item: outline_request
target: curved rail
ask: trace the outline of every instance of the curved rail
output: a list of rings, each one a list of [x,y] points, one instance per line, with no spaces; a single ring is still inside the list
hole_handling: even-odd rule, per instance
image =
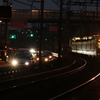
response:
[[[98,73],[98,74],[89,80],[85,82],[80,85],[73,88],[67,91],[56,96],[49,99],[49,100],[53,100],[58,98],[64,95],[77,89],[89,83],[90,82],[94,81],[94,80],[100,76],[100,73]]]
[[[65,72],[61,73],[61,71],[66,69],[66,68],[70,67],[76,63],[75,59],[74,62],[71,64],[67,66],[60,68],[48,71],[39,73],[32,75],[26,76],[19,78],[12,79],[4,81],[2,81],[0,82],[1,84],[5,84],[9,83],[9,86],[1,88],[3,87],[0,85],[1,89],[0,87],[0,91],[12,88],[18,87],[24,85],[30,84],[42,81],[56,77],[63,75],[68,74],[74,73],[83,69],[87,63],[86,62],[84,59],[84,64],[81,66],[77,68],[70,71]],[[59,72],[56,76],[55,73],[57,72]],[[17,82],[18,80],[18,84],[14,84]],[[23,82],[23,84],[20,84],[20,82]],[[28,82],[26,81],[29,80]],[[35,76],[35,80],[34,78]]]

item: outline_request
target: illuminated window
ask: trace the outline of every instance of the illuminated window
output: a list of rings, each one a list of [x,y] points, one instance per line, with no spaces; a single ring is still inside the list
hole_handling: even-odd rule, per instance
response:
[[[98,42],[98,48],[100,48],[100,42]]]

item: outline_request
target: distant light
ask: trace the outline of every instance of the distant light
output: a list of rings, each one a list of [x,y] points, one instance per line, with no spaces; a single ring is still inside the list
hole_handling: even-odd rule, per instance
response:
[[[38,10],[30,10],[33,12],[38,12]]]
[[[92,39],[92,36],[89,36],[88,39]]]
[[[12,3],[10,3],[10,7],[12,7]]]
[[[13,86],[14,89],[16,86]]]
[[[34,83],[34,81],[30,82],[33,83]]]
[[[50,59],[47,58],[45,58],[45,62],[46,62]]]
[[[30,37],[33,37],[35,35],[31,34],[30,33]]]
[[[39,60],[39,58],[36,59]]]
[[[2,23],[2,20],[0,20],[0,23]]]
[[[63,30],[63,28],[60,29]]]
[[[81,39],[86,40],[87,40],[87,37],[84,37]]]
[[[80,39],[82,38],[78,37],[73,38],[76,40],[82,40]]]
[[[49,56],[49,58],[52,58],[52,56]]]
[[[100,53],[97,54],[100,55]]]
[[[100,39],[97,40],[100,42]]]
[[[7,46],[4,47],[7,48]]]
[[[47,39],[44,40],[47,41]]]
[[[10,35],[9,38],[12,39],[16,39],[16,35]]]

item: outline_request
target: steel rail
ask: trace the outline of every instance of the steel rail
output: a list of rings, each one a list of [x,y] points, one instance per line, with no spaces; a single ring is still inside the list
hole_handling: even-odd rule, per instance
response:
[[[56,96],[49,99],[49,100],[53,100],[58,98],[70,92],[74,91],[79,88],[80,88],[85,85],[93,81],[100,76],[100,73],[99,73],[93,77],[89,80],[85,82],[80,85],[73,88],[67,91]]]
[[[13,88],[22,86],[35,83],[38,82],[48,80],[52,78],[58,77],[62,75],[74,73],[81,70],[85,67],[86,63],[86,60],[85,63],[83,65],[77,68],[67,72],[61,73],[57,75],[48,76],[47,78],[47,76],[48,75],[53,72],[55,72],[61,70],[62,70],[71,66],[75,64],[76,63],[75,59],[74,62],[71,64],[67,66],[60,68],[48,71],[39,73],[32,75],[22,77],[8,80],[4,81],[2,81],[0,82],[1,84],[5,84],[6,83],[7,85],[7,81],[9,84],[11,82],[10,86],[4,87],[2,88],[1,86],[0,91]],[[41,77],[41,75],[45,75],[45,73],[46,75],[47,73],[46,77],[38,79],[39,80],[35,79],[37,80],[33,80],[33,78],[40,75]],[[31,78],[30,81],[27,82],[26,80],[28,79]],[[21,79],[23,82],[23,84],[20,84]],[[16,84],[16,81],[19,81],[19,84]]]

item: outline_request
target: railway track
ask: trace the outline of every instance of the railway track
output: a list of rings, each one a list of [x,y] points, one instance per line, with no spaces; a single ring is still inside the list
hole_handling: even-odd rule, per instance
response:
[[[67,61],[64,65],[64,63],[60,65],[56,64],[58,63],[57,59],[53,61],[46,63],[43,64],[42,69],[39,69],[39,65],[37,64],[33,64],[35,65],[28,67],[30,66],[26,67],[24,66],[16,67],[14,68],[9,65],[8,67],[3,67],[5,68],[1,67],[0,70],[0,81],[7,80],[11,79],[18,78],[26,76],[31,75],[42,72],[45,72],[49,70],[56,69],[58,68],[66,65],[67,66],[71,64],[72,62],[73,64],[73,60],[74,59],[70,58],[69,59],[65,61]]]
[[[72,75],[71,80],[75,80],[72,82],[75,83],[80,80],[76,86],[72,84],[70,89],[65,89],[65,91],[59,93],[51,98],[47,99],[50,100],[64,100],[66,99],[71,100],[69,99],[74,98],[72,97],[74,93],[76,93],[81,90],[81,88],[85,87],[83,86],[88,86],[89,84],[90,83],[94,81],[98,78],[100,77],[100,71],[98,70],[100,70],[99,66],[100,62],[99,64],[97,60],[95,57],[88,56],[86,55],[82,55],[74,54],[76,55],[80,57],[80,56],[87,60],[88,64],[87,63],[87,68],[83,70],[82,69],[82,73],[78,72],[80,73],[74,73],[77,74],[76,77],[73,77]],[[89,99],[87,98],[89,97],[83,97],[88,99],[87,100]],[[81,95],[79,93],[76,95]],[[81,77],[79,77],[80,74]],[[71,82],[70,80],[69,84]],[[63,87],[66,88],[66,87],[67,86]],[[86,91],[85,92],[88,94]],[[66,82],[65,84],[67,84]]]
[[[9,94],[11,90],[15,91],[15,94],[13,91],[13,97],[16,96],[16,92],[19,92],[17,91],[21,88],[22,90],[23,92],[23,89],[22,88],[27,87],[28,87],[28,91],[32,90],[33,91],[35,92],[34,97],[35,95],[35,100],[37,99],[38,100],[40,99],[36,97],[36,92],[37,94],[40,90],[41,92],[39,95],[43,94],[41,95],[43,96],[44,93],[45,94],[45,92],[43,93],[41,90],[45,90],[47,86],[48,87],[51,87],[47,90],[50,90],[51,92],[50,88],[54,87],[57,82],[60,83],[59,80],[62,81],[60,80],[64,80],[66,79],[62,79],[66,76],[67,78],[71,75],[72,75],[77,72],[85,68],[87,63],[86,62],[85,60],[78,58],[75,61],[74,59],[72,64],[71,62],[71,64],[60,68],[54,69],[47,71],[39,73],[33,74],[34,75],[25,76],[18,78],[11,79],[9,80],[2,81],[0,82],[1,86],[0,84],[1,87],[0,88],[3,96],[3,93],[7,93],[4,91],[9,91]],[[42,99],[45,100],[43,98],[45,98],[47,99],[48,96],[50,99],[50,95],[48,94],[46,94],[47,96],[45,97],[45,96],[41,99],[42,100]],[[19,97],[18,94],[19,93],[17,93],[17,97]],[[8,95],[7,97],[8,93],[6,96],[7,99]],[[11,97],[12,97],[12,95],[8,96]],[[3,83],[3,87],[2,85]],[[41,96],[38,96],[40,97],[41,97]],[[53,94],[52,95],[53,97]]]

